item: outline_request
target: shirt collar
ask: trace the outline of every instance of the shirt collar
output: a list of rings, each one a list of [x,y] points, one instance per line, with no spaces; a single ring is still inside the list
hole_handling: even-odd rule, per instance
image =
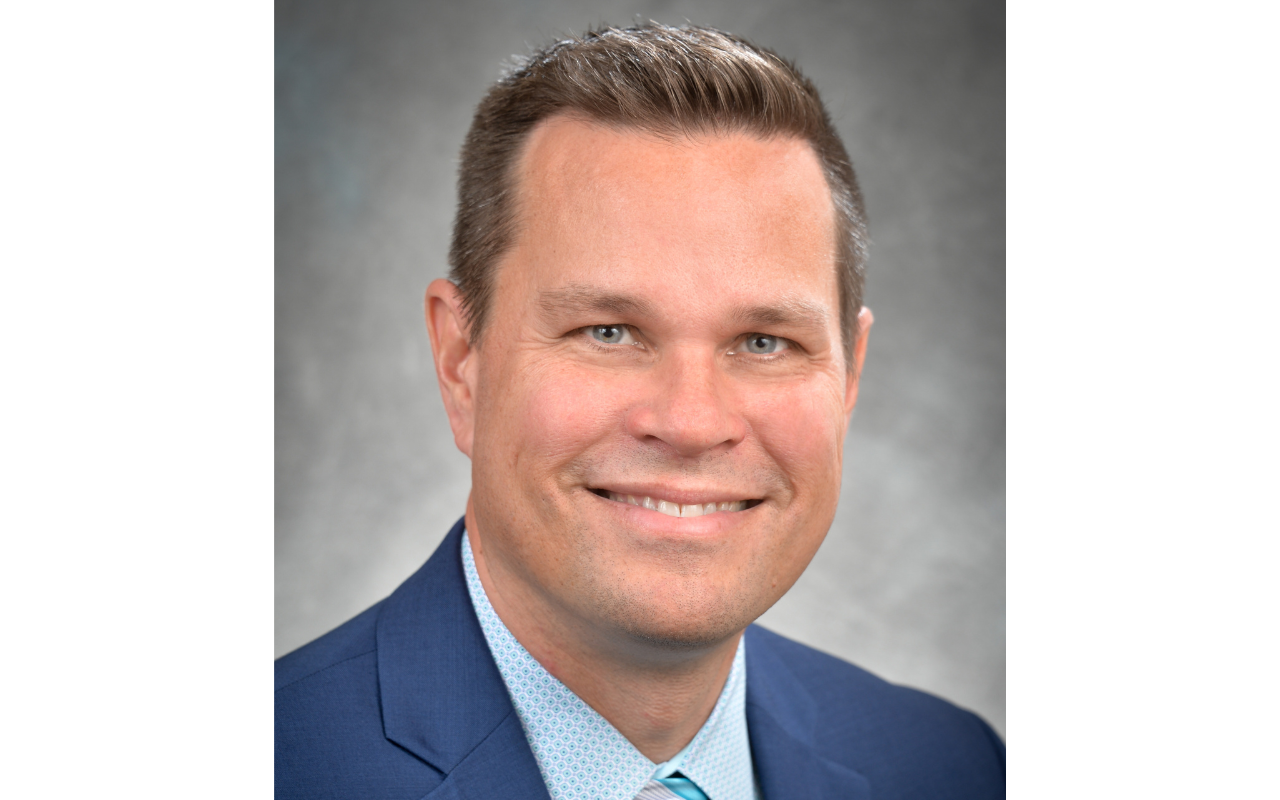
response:
[[[651,778],[667,777],[678,771],[690,779],[712,800],[735,800],[754,796],[754,781],[745,710],[746,672],[743,640],[740,640],[728,679],[705,725],[682,751],[664,764],[655,764],[635,748],[618,730],[546,670],[518,642],[492,608],[477,573],[469,540],[464,530],[462,546],[463,565],[469,594],[491,653],[502,676],[553,800],[633,800]]]

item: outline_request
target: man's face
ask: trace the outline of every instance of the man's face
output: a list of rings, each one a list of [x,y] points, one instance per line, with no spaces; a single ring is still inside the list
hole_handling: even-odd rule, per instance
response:
[[[561,117],[545,122],[533,131],[518,168],[518,229],[512,248],[498,266],[489,326],[466,364],[471,406],[453,417],[456,437],[473,461],[472,510],[490,576],[557,619],[607,635],[682,646],[720,642],[745,627],[787,591],[811,560],[833,519],[840,487],[842,445],[857,386],[841,346],[833,203],[812,147],[793,139],[763,140],[747,134],[711,135],[674,142]]]

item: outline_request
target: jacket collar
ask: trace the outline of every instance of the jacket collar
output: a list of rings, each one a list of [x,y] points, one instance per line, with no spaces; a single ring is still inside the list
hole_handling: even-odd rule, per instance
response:
[[[817,703],[785,661],[769,646],[768,633],[753,625],[746,630],[747,685],[746,714],[754,765],[762,794],[766,800],[784,800],[788,798],[856,798],[861,800],[871,797],[869,782],[859,773],[821,756],[817,730],[819,711]]]
[[[520,788],[523,797],[547,793],[504,684],[486,644],[465,587],[460,551],[464,520],[457,522],[428,561],[387,599],[380,610],[376,630],[378,676],[384,734],[390,740],[447,775],[441,796],[484,796],[485,787]]]

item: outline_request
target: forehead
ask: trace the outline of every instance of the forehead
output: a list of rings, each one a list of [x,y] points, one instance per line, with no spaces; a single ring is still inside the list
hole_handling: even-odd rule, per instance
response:
[[[562,116],[543,121],[532,131],[516,167],[516,231],[511,260],[524,266],[516,271],[539,286],[599,283],[603,275],[618,285],[633,285],[660,277],[669,287],[687,291],[760,291],[764,284],[814,285],[824,303],[835,300],[836,214],[819,160],[809,144],[793,137],[762,138],[749,133],[731,132],[666,138],[634,129],[618,128]]]

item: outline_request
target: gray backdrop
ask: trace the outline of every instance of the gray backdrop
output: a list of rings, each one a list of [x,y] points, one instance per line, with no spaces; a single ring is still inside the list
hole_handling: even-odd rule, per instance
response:
[[[831,533],[799,584],[760,621],[768,627],[906,684],[932,691],[983,714],[1003,735],[1005,725],[1004,540],[1004,4],[959,0],[628,2],[624,0],[474,0],[449,3],[331,2],[277,3],[276,233],[276,655],[294,649],[382,598],[424,561],[464,509],[470,462],[455,450],[436,384],[421,310],[426,283],[444,274],[453,207],[456,158],[474,107],[505,59],[567,31],[650,18],[673,25],[687,20],[740,33],[798,62],[823,93],[855,164],[867,200],[873,245],[866,300],[876,314],[859,401],[849,434],[841,502]]]

